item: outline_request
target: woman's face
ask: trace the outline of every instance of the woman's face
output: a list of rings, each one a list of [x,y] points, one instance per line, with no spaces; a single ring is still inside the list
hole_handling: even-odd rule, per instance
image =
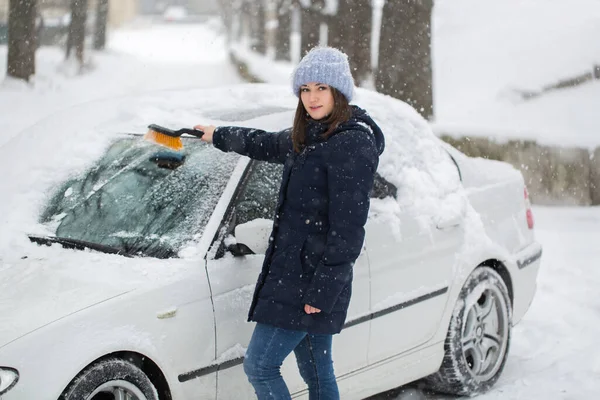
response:
[[[334,100],[332,91],[329,85],[313,82],[300,86],[300,97],[303,104],[310,117],[316,120],[322,119],[331,114],[334,108]]]

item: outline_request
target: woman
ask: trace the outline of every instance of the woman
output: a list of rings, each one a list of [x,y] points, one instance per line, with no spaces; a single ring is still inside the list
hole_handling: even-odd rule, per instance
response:
[[[204,132],[203,140],[224,151],[233,151],[254,159],[285,164],[270,243],[256,287],[248,318],[257,323],[244,360],[244,369],[259,399],[290,399],[290,394],[279,371],[285,358],[294,350],[300,372],[308,386],[310,400],[340,399],[331,357],[332,335],[340,332],[344,324],[351,295],[352,267],[361,251],[369,206],[369,198],[379,157],[384,148],[384,138],[380,129],[364,110],[348,104],[352,98],[354,86],[346,54],[332,48],[314,48],[303,58],[294,72],[293,89],[299,100],[293,127],[278,133],[269,133],[260,130],[236,127],[194,126]]]

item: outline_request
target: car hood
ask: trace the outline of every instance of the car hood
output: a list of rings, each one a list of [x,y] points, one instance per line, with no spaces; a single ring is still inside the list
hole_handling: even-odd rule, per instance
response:
[[[99,303],[105,302],[140,288],[158,284],[163,284],[178,271],[177,261],[156,260],[143,258],[135,259],[89,251],[79,251],[63,249],[58,244],[50,247],[29,244],[26,257],[16,260],[1,260],[0,265],[0,348],[21,337],[56,321]]]

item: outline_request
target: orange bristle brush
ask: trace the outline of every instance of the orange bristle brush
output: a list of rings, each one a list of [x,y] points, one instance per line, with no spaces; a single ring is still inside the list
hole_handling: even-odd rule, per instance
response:
[[[144,139],[149,141],[169,148],[178,151],[183,149],[183,144],[180,135],[187,134],[200,138],[203,136],[204,132],[196,129],[183,128],[175,131],[155,124],[148,125],[149,130],[144,137]]]

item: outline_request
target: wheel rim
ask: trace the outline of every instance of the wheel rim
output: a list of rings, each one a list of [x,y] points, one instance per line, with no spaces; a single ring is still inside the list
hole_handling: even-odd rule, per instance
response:
[[[141,391],[141,390],[129,382],[120,380],[114,380],[105,383],[100,386],[90,395],[85,400],[103,400],[107,399],[112,400],[148,400],[146,396]]]
[[[509,317],[507,304],[504,295],[496,285],[491,285],[487,282],[480,282],[467,297],[462,330],[462,343],[463,355],[473,377],[480,381],[486,381],[493,378],[502,365],[508,342]]]

